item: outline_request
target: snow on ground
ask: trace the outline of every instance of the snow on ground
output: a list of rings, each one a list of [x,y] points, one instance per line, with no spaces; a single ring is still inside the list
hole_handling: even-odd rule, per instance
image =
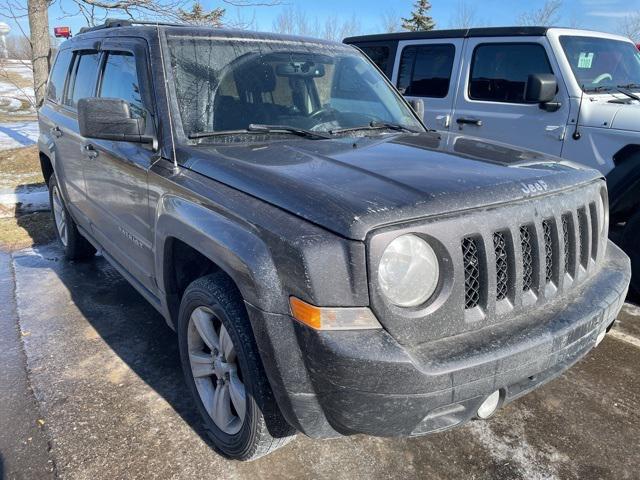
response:
[[[12,122],[0,123],[0,150],[15,148],[32,145],[36,143],[39,133],[37,121],[26,121],[24,122]]]
[[[0,125],[0,150],[32,145],[36,142],[38,135],[38,124],[33,120],[35,113],[35,98],[32,83],[32,71],[30,63],[22,60],[1,60],[0,65],[0,115],[4,120]]]
[[[35,101],[34,90],[32,84],[32,70],[30,62],[21,60],[2,60],[0,63],[0,102],[3,100],[8,100],[28,101],[30,113],[35,113],[34,105]],[[2,109],[2,103],[0,103],[0,112]]]

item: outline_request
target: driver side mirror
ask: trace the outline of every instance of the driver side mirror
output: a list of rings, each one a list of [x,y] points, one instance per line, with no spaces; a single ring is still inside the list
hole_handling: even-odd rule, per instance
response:
[[[78,120],[80,135],[87,138],[102,139],[114,141],[122,141],[140,143],[154,143],[154,137],[145,134],[145,118],[132,118],[130,105],[126,100],[111,98],[83,98],[78,101]]]
[[[525,101],[528,103],[538,103],[540,108],[550,112],[557,111],[562,105],[558,102],[553,102],[558,91],[558,84],[554,74],[533,74],[528,77],[525,89]]]

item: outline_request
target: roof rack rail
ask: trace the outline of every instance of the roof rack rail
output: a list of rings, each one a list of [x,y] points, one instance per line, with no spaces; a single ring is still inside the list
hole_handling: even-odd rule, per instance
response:
[[[148,25],[152,26],[156,25],[169,26],[188,26],[188,24],[170,23],[164,22],[146,21],[142,21],[127,19],[107,18],[103,24],[90,27],[83,27],[80,29],[79,34],[110,28],[125,27],[129,26],[142,25]]]

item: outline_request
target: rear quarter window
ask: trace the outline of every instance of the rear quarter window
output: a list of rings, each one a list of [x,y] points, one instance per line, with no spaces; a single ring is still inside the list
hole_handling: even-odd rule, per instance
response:
[[[62,50],[57,54],[54,66],[51,73],[47,89],[47,98],[52,101],[57,103],[61,103],[63,98],[65,82],[68,75],[70,65],[72,57],[72,50]]]
[[[428,45],[417,45],[405,47],[402,52],[400,63],[398,79],[398,88],[405,95],[412,96],[438,98],[446,98],[449,92],[455,54],[455,46],[451,44],[430,44]]]
[[[360,46],[361,50],[386,74],[388,67],[389,63],[390,49],[388,46]]]

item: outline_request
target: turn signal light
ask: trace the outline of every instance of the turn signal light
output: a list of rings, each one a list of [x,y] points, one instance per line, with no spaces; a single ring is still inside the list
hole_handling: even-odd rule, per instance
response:
[[[290,306],[293,317],[298,321],[316,330],[348,330],[371,329],[381,329],[382,327],[368,307],[356,307],[334,308],[318,307],[307,303],[295,297],[290,297]]]

